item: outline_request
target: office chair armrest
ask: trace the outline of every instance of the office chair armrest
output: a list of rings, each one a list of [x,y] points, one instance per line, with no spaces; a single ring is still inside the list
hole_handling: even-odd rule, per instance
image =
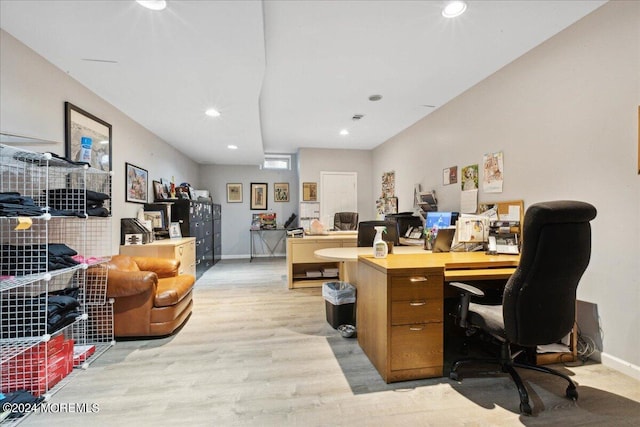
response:
[[[471,285],[459,282],[451,282],[448,284],[454,287],[461,291],[461,296],[460,303],[458,309],[458,316],[457,323],[460,327],[464,328],[468,328],[469,326],[467,319],[470,300],[470,296],[483,297],[485,295],[483,291]]]
[[[450,285],[462,291],[462,294],[470,294],[474,296],[480,297],[484,297],[484,295],[485,295],[483,291],[471,285],[459,282],[449,282],[449,286]]]

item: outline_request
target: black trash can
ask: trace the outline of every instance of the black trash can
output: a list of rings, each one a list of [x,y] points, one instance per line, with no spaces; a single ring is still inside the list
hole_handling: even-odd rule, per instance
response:
[[[335,330],[341,325],[356,325],[355,312],[356,289],[351,283],[338,281],[336,282],[327,282],[323,283],[322,294],[325,300],[326,320]]]

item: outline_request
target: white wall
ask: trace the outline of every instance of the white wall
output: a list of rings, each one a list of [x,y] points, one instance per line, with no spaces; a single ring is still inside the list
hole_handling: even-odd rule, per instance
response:
[[[59,142],[54,145],[47,145],[38,150],[64,155],[64,102],[68,101],[112,125],[112,193],[113,235],[111,253],[117,253],[120,240],[120,218],[136,216],[137,211],[143,204],[125,203],[125,161],[148,170],[150,180],[175,177],[177,183],[187,182],[198,187],[198,165],[79,83],[70,76],[47,61],[5,31],[0,30],[0,131]],[[153,194],[150,181],[148,194]]]
[[[504,151],[504,192],[500,194],[479,194],[480,201],[523,199],[526,206],[539,201],[558,199],[576,199],[590,202],[598,208],[598,217],[592,222],[593,238],[592,259],[578,289],[579,300],[593,304],[594,311],[585,313],[591,318],[579,319],[584,333],[601,341],[602,362],[640,379],[640,342],[638,332],[640,317],[640,179],[638,172],[638,107],[640,103],[640,2],[617,1],[609,3],[504,68],[373,151],[373,176],[377,178],[382,172],[395,169],[397,189],[401,210],[407,208],[404,200],[410,200],[414,183],[421,183],[425,189],[436,189],[441,210],[459,210],[460,185],[442,186],[442,170],[447,167],[480,164],[484,153]]]
[[[200,181],[203,187],[211,191],[214,203],[221,203],[222,213],[222,258],[248,258],[250,253],[250,238],[249,231],[253,214],[263,212],[265,210],[250,210],[250,183],[268,183],[268,192],[267,211],[276,213],[277,224],[282,226],[292,213],[298,214],[298,182],[297,173],[293,166],[296,162],[296,156],[292,155],[292,170],[281,171],[269,170],[262,170],[257,166],[201,165],[200,170]],[[226,203],[226,183],[242,183],[243,191],[243,203]],[[274,254],[284,256],[286,252],[285,239],[278,245],[278,232],[263,232],[266,242],[274,249]],[[289,182],[290,194],[290,202],[274,202],[274,183]],[[254,236],[255,251],[254,256],[262,256],[270,254],[268,248],[260,242],[258,237]]]
[[[298,152],[298,172],[300,185],[298,189],[300,200],[302,200],[302,182],[318,182],[318,201],[320,201],[320,194],[322,190],[320,183],[320,172],[324,171],[335,172],[356,172],[358,197],[357,207],[360,221],[375,219],[375,200],[371,185],[373,179],[371,168],[372,154],[371,150],[344,150],[309,148],[301,148]],[[378,194],[380,190],[378,185]]]

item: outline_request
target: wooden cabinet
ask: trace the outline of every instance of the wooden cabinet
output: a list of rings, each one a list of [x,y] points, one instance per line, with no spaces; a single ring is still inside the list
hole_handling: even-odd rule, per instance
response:
[[[321,286],[323,282],[339,279],[336,277],[324,277],[314,278],[308,277],[307,271],[320,271],[324,268],[328,267],[341,269],[343,267],[341,262],[323,260],[315,256],[314,252],[319,249],[342,247],[355,247],[357,242],[357,233],[347,234],[340,233],[323,236],[306,236],[302,238],[295,238],[291,237],[287,238],[287,248],[288,284],[289,288],[314,287]]]
[[[218,205],[214,205],[209,201],[197,200],[177,200],[172,204],[171,214],[172,222],[178,222],[181,228],[182,236],[195,237],[195,254],[196,276],[198,278],[214,264],[214,206],[219,218],[220,210]]]
[[[388,272],[359,261],[358,266],[357,303],[357,313],[358,339],[359,343],[386,383],[391,382],[443,376],[443,268],[415,268]]]
[[[180,260],[179,274],[190,274],[196,277],[196,252],[195,237],[188,237],[186,238],[157,240],[151,243],[143,245],[129,245],[120,247],[120,254],[135,256],[142,256],[164,258],[172,258]]]

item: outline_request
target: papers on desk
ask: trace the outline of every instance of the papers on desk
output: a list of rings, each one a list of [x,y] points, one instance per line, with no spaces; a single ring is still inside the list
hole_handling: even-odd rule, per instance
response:
[[[322,277],[330,277],[334,278],[339,276],[339,269],[336,267],[325,267],[321,269]]]
[[[322,272],[318,270],[307,270],[306,273],[306,277],[313,278],[318,278],[322,277]]]

